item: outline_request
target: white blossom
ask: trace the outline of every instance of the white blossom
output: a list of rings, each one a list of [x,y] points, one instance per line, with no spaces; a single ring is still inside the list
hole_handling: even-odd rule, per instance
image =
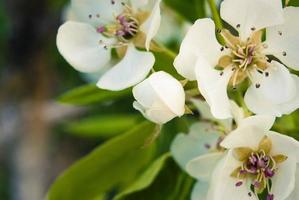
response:
[[[176,161],[182,169],[188,172],[193,177],[197,179],[197,183],[194,185],[191,196],[191,200],[207,200],[207,193],[212,173],[218,162],[224,157],[225,153],[224,148],[220,147],[220,143],[224,138],[225,134],[231,132],[233,123],[232,119],[228,120],[216,120],[212,117],[207,104],[202,101],[196,100],[192,100],[200,112],[202,119],[208,120],[196,123],[191,126],[188,134],[181,133],[176,136],[171,146],[171,153]],[[235,117],[234,119],[238,125],[244,119],[244,114],[234,102],[231,102],[231,112]],[[219,124],[210,123],[214,121]]]
[[[267,191],[267,200],[294,200],[299,198],[298,194],[294,187],[298,188],[299,181],[296,177],[298,173],[298,166],[299,158],[298,154],[299,148],[299,142],[289,137],[269,130],[274,122],[274,117],[257,115],[245,119],[239,124],[238,128],[233,131],[224,139],[220,145],[228,150],[226,155],[218,162],[212,175],[207,197],[210,200],[255,200],[259,199],[258,194]],[[207,162],[203,160],[200,162]]]
[[[67,21],[59,28],[57,36],[57,46],[59,51],[68,62],[78,71],[89,73],[96,73],[100,71],[105,71],[97,83],[98,87],[110,90],[121,90],[132,86],[140,82],[147,76],[154,64],[155,58],[151,52],[143,51],[136,48],[145,48],[149,50],[151,41],[157,32],[160,25],[160,4],[161,0],[127,0],[123,1],[117,0],[72,0],[71,5],[71,20]],[[121,59],[115,58],[114,53]]]
[[[299,8],[293,7],[282,8],[281,0],[224,0],[221,5],[221,15],[222,19],[232,26],[238,33],[237,37],[225,29],[218,31],[226,43],[222,46],[217,40],[215,34],[215,23],[210,19],[200,19],[196,21],[187,34],[182,43],[179,54],[175,60],[174,65],[179,73],[190,80],[197,80],[199,89],[206,100],[211,107],[212,114],[217,118],[223,119],[231,117],[227,92],[228,85],[234,88],[244,80],[248,78],[251,84],[245,95],[245,103],[252,112],[259,114],[265,114],[277,116],[291,113],[299,107],[299,78],[290,72],[282,63],[295,70],[299,69],[299,27],[298,21],[299,13]],[[266,29],[266,41],[263,40],[263,30]],[[274,56],[282,62],[270,60]]]
[[[159,72],[155,72],[142,82],[137,85],[133,88],[133,94],[136,100],[133,104],[134,108],[140,111],[144,116],[146,118],[158,124],[163,124],[169,121],[175,117],[184,115],[185,109],[185,95],[183,87],[180,82],[165,72],[161,71]]]

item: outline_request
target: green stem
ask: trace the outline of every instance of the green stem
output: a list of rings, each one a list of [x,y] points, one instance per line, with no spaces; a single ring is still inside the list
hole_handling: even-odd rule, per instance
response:
[[[212,13],[213,19],[215,23],[217,29],[222,29],[223,27],[223,25],[219,14],[218,9],[216,5],[214,0],[208,0],[209,5]]]
[[[212,13],[213,19],[215,23],[216,28],[219,30],[223,29],[223,26],[222,21],[219,14],[218,9],[214,1],[215,0],[208,0],[209,5]],[[216,34],[216,35],[219,43],[223,45],[225,45],[225,41],[223,37],[218,33],[218,30]]]
[[[164,46],[159,46],[161,47],[163,52],[170,57],[174,59],[176,58],[177,54],[178,53],[176,53],[170,49],[163,45]]]
[[[240,104],[244,111],[246,117],[247,116],[251,116],[252,114],[249,110],[245,102],[241,91],[239,89],[237,93],[238,93],[238,99]]]
[[[153,48],[150,49],[154,52],[161,52],[165,54],[173,59],[175,59],[177,55],[178,54],[164,45],[160,43],[156,42],[158,41],[153,41],[152,44],[153,44]]]

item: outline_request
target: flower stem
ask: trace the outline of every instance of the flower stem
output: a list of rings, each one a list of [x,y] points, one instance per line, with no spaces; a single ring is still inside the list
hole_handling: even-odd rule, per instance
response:
[[[166,47],[163,47],[163,52],[170,57],[174,59],[176,58],[177,54],[173,51],[170,49]]]
[[[251,116],[252,114],[249,110],[244,100],[244,99],[243,95],[241,91],[238,91],[237,94],[238,94],[238,98],[240,105],[243,109],[245,114],[245,116]]]
[[[155,41],[151,42],[153,43],[153,47],[155,48],[150,49],[154,52],[161,52],[173,59],[175,59],[177,55],[178,54],[164,45]]]
[[[223,29],[223,26],[222,21],[219,14],[218,10],[217,5],[216,5],[214,0],[208,0],[209,5],[212,13],[213,19],[215,23],[216,28],[219,30]],[[216,34],[218,40],[220,44],[225,45],[225,41],[223,37],[218,33],[218,30]]]
[[[217,29],[222,29],[223,27],[223,26],[218,10],[214,0],[208,0],[209,5],[212,13],[213,19],[215,23]]]

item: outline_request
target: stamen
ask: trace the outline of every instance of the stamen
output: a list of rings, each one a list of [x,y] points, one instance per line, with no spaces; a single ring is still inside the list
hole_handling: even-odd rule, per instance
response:
[[[235,184],[236,187],[240,187],[243,183],[244,182],[240,181]]]
[[[281,54],[284,56],[288,55],[287,54],[285,51]]]
[[[278,33],[281,37],[282,35],[282,31],[278,31]]]
[[[274,200],[274,195],[272,194],[268,194],[266,200]]]

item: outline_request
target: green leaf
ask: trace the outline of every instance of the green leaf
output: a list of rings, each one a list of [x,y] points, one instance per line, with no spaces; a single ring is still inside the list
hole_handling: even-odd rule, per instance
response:
[[[205,0],[190,0],[186,1],[180,0],[164,0],[165,3],[170,7],[176,11],[186,19],[192,22],[196,21],[198,18],[202,18],[205,17],[206,12],[205,11]]]
[[[160,71],[162,70],[170,74],[176,78],[179,79],[184,79],[183,77],[178,74],[173,65],[174,59],[174,58],[169,56],[163,52],[156,52],[154,53],[156,60],[154,67],[155,71]]]
[[[299,6],[299,0],[290,0],[288,6]]]
[[[133,180],[134,180],[138,173],[144,169],[152,159],[155,148],[155,145],[144,147],[146,141],[155,129],[155,125],[149,122],[145,122],[126,133],[114,138],[96,149],[88,155],[73,165],[60,176],[51,187],[48,193],[48,200],[91,200],[95,199],[114,188],[122,188]]]
[[[67,92],[58,98],[58,102],[76,105],[88,105],[98,103],[107,102],[107,101],[119,99],[129,95],[131,92],[130,88],[125,90],[119,91],[110,91],[101,89],[92,84],[88,84],[71,90]]]
[[[136,181],[121,193],[115,197],[115,200],[120,200],[122,199],[129,194],[139,191],[146,188],[153,182],[163,166],[166,160],[170,157],[169,153],[167,153],[163,155],[154,162],[152,164]]]
[[[168,159],[162,169],[159,173],[156,179],[152,182],[150,186],[142,190],[128,195],[123,198],[123,200],[185,200],[190,199],[190,195],[194,181],[191,177],[181,171],[180,169],[172,159]]]
[[[111,137],[115,135],[126,131],[135,126],[139,121],[140,123],[140,115],[124,114],[116,114],[112,115],[107,115],[92,117],[87,118],[79,121],[71,122],[68,123],[64,125],[64,130],[69,133],[78,136],[82,137],[97,138],[104,138]]]

